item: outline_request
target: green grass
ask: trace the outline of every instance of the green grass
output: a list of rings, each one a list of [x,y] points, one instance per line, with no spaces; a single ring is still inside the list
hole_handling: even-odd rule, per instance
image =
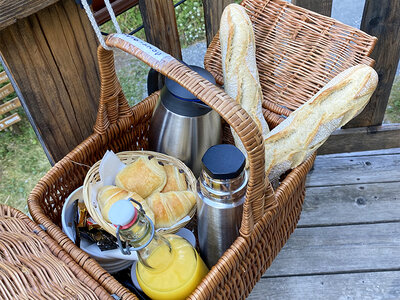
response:
[[[38,181],[49,169],[50,165],[42,148],[22,108],[18,108],[5,115],[0,117],[0,119],[16,112],[20,115],[22,120],[16,124],[0,132],[0,203],[6,204],[19,209],[26,213],[26,200],[31,190]],[[15,92],[0,101],[1,104],[15,97]],[[0,72],[4,70],[0,64]]]
[[[188,0],[174,9],[177,21],[177,25],[180,38],[181,46],[184,48],[192,44],[197,41],[205,39],[205,35],[204,16],[202,2],[201,0]],[[143,24],[138,5],[118,16],[117,20],[123,33],[129,33],[138,27]],[[101,30],[109,33],[116,32],[110,20],[101,26]],[[145,39],[145,35],[144,30],[141,30],[134,35],[142,39]],[[178,0],[174,0],[174,4],[178,2]]]
[[[388,102],[388,104],[385,116],[385,122],[394,123],[400,123],[400,76],[397,76],[394,81],[390,96]]]

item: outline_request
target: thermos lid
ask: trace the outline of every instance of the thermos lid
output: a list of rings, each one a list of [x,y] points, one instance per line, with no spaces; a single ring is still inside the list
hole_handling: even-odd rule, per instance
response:
[[[170,93],[179,98],[182,100],[187,100],[192,101],[197,100],[197,97],[195,96],[186,89],[176,82],[171,79],[167,78],[166,77],[165,84]],[[216,82],[214,78],[211,74],[211,73],[204,69],[200,67],[196,66],[187,66],[191,69],[196,72],[201,76],[212,83],[215,84]]]
[[[228,144],[220,144],[211,147],[206,151],[202,159],[203,168],[207,173],[210,176],[215,179],[232,179],[238,177],[244,169],[246,160],[245,157],[240,150],[236,147],[232,145]]]
[[[117,201],[113,204],[112,204],[108,212],[108,217],[111,223],[115,225],[120,225],[123,227],[135,221],[137,217],[137,210],[134,206],[131,201],[127,200],[122,200]]]

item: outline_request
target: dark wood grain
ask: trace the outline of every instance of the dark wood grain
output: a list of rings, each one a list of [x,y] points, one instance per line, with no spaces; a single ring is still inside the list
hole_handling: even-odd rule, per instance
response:
[[[366,151],[362,151],[347,153],[337,153],[331,154],[317,155],[325,158],[332,157],[346,157],[354,156],[352,157],[363,156],[373,156],[380,155],[378,156],[396,154],[400,154],[400,148],[388,148],[390,149],[385,149]]]
[[[53,4],[59,0],[11,0],[13,1],[5,0],[0,0],[0,30],[14,23],[18,20],[26,17],[35,13],[44,8]]]
[[[382,123],[395,75],[400,56],[400,32],[399,28],[400,20],[400,1],[382,0],[366,0],[360,29],[370,34],[377,37],[378,41],[371,56],[376,61],[375,68],[379,76],[379,81],[378,86],[369,103],[361,114],[348,123],[345,128],[378,125]]]
[[[139,3],[139,0],[118,0],[111,2],[112,7],[115,14],[116,15],[118,15],[131,8],[135,6]],[[107,9],[104,4],[100,6],[94,13],[95,19],[98,24],[102,24],[110,20],[110,17]]]
[[[363,273],[304,276],[269,278],[261,278],[247,299],[250,300],[294,300],[317,299],[331,300],[346,299],[400,299],[400,271],[394,271],[390,272],[379,272]]]
[[[301,228],[297,228],[281,251],[263,277],[267,277],[303,275],[368,271],[373,270],[380,271],[391,269],[395,269],[400,270],[400,222],[393,223],[384,223],[360,225],[321,227]]]
[[[333,0],[292,0],[292,4],[302,7],[320,14],[331,17],[332,5]]]
[[[49,153],[50,162],[54,163],[62,158],[84,139],[92,133],[97,111],[98,100],[100,89],[96,54],[97,46],[97,41],[85,12],[78,7],[73,0],[65,0],[48,7],[33,15],[19,21],[0,32],[0,50],[11,71],[24,99],[24,108],[29,111],[32,121],[35,125]]]
[[[322,226],[340,224],[351,224],[370,223],[400,221],[400,199],[399,195],[400,185],[400,177],[398,182],[375,183],[344,185],[339,185],[323,187],[308,187],[306,191],[306,195],[302,213],[298,225],[300,226]]]
[[[346,184],[377,183],[381,183],[399,181],[400,175],[400,154],[391,154],[393,155],[375,156],[340,157],[326,158],[318,155],[315,161],[314,168],[309,174],[307,178],[307,187],[318,186],[332,186]]]
[[[143,21],[147,41],[178,59],[182,59],[181,49],[175,14],[174,6],[172,0],[155,0],[149,1],[143,0],[139,0],[139,6]]]
[[[220,26],[220,21],[222,13],[225,7],[229,4],[235,2],[234,0],[221,0],[217,1],[213,0],[203,0],[203,4],[205,23],[206,33],[207,45],[209,45],[215,35],[218,31]]]
[[[326,154],[347,152],[364,151],[383,149],[394,148],[400,147],[400,124],[382,124],[384,125],[366,127],[341,129],[334,132],[328,139],[318,150],[317,154]]]

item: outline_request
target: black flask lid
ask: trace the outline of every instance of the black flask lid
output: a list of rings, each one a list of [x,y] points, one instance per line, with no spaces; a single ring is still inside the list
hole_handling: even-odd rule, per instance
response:
[[[202,159],[203,168],[209,176],[215,179],[232,179],[238,177],[242,172],[245,166],[246,161],[245,157],[239,149],[233,145],[227,144],[220,144],[211,147],[207,150]]]
[[[189,101],[196,101],[200,102],[200,100],[186,89],[172,79],[166,78],[165,83],[166,86],[169,92],[179,99]],[[214,78],[211,74],[211,73],[201,67],[189,65],[188,67],[194,71],[207,80],[214,84],[216,83],[215,79]]]

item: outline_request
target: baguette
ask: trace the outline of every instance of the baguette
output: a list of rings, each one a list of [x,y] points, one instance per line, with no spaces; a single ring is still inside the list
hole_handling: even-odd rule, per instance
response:
[[[256,62],[255,49],[256,51],[254,35],[252,24],[246,12],[245,8],[237,4],[230,4],[225,8],[221,17],[219,36],[220,38],[222,61],[222,68],[224,79],[224,86],[225,92],[243,107],[252,118],[265,138],[269,131],[269,127],[264,118],[262,112],[262,94]],[[247,154],[243,145],[237,134],[231,129],[234,138],[235,144],[243,153],[247,158]]]
[[[266,173],[271,181],[278,179],[280,175],[290,169],[298,166],[316,150],[322,145],[333,131],[342,126],[362,111],[368,102],[378,83],[378,76],[374,69],[365,65],[357,65],[346,70],[335,77],[329,82],[316,94],[304,104],[295,111],[285,120],[270,132],[264,142],[266,151],[265,155],[266,167]]]

